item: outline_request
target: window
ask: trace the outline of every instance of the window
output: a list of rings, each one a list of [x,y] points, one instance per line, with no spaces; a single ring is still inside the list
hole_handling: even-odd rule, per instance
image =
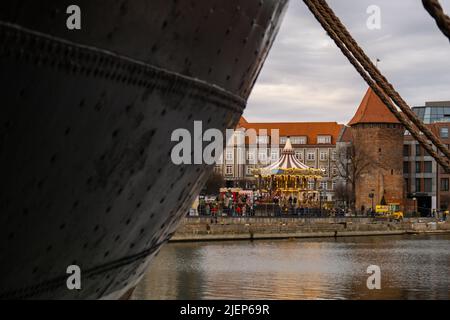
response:
[[[320,152],[320,160],[322,161],[326,161],[328,157],[328,156],[327,152]]]
[[[222,172],[222,166],[220,165],[216,165],[214,168],[214,172],[217,173],[221,174]]]
[[[443,127],[441,128],[440,129],[440,137],[443,138],[449,138],[449,131],[448,127]]]
[[[317,141],[318,144],[331,144],[331,136],[318,136]]]
[[[416,145],[416,156],[421,156],[421,146],[420,145]]]
[[[226,174],[228,175],[232,175],[233,173],[233,166],[231,165],[227,165],[226,168]]]
[[[403,156],[405,157],[409,157],[410,153],[410,146],[408,145],[404,145],[403,148]]]
[[[448,192],[449,190],[449,178],[442,178],[441,181],[441,188],[440,186],[441,191]]]
[[[227,151],[226,154],[226,160],[229,161],[233,161],[234,155],[233,151],[231,150],[229,151]]]
[[[308,189],[310,190],[314,190],[315,186],[315,182],[313,181],[308,181]]]
[[[421,163],[419,162],[415,162],[415,172],[417,173],[421,173]]]
[[[327,181],[321,181],[321,185],[320,185],[323,190],[326,190],[327,188]]]
[[[275,161],[278,160],[279,156],[279,151],[277,150],[272,150],[271,153],[271,160]]]
[[[299,151],[297,151],[295,152],[295,156],[298,160],[302,160],[303,158],[303,152]]]
[[[336,189],[336,185],[337,185],[336,181],[333,181],[332,183],[331,190],[335,190]]]
[[[254,161],[255,157],[255,156],[254,152],[247,152],[247,160],[252,161]]]
[[[432,179],[430,178],[425,178],[424,181],[424,192],[428,192],[428,193],[432,192]]]
[[[420,178],[416,178],[415,181],[415,191],[417,192],[421,192],[421,180]]]
[[[410,170],[409,166],[409,162],[404,162],[403,165],[403,173],[405,174],[409,174],[409,170]]]
[[[247,166],[246,169],[246,174],[248,175],[252,175],[252,172],[253,168],[249,166]]]
[[[309,154],[308,152],[307,159],[309,161],[314,161],[315,159],[315,153],[310,152]]]
[[[262,136],[258,136],[257,139],[257,143],[260,144],[268,144],[268,142],[269,140],[267,135],[260,135]]]
[[[291,143],[294,144],[307,144],[307,137],[305,136],[293,136],[295,137],[291,137]]]
[[[424,164],[424,173],[432,173],[432,162],[430,161],[425,161]]]
[[[266,161],[267,159],[267,152],[263,151],[261,152],[260,150],[259,155],[259,160],[262,161]]]

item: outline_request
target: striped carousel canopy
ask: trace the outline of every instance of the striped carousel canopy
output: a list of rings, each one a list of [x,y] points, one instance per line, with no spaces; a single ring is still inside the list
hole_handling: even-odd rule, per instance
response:
[[[290,138],[288,138],[285,146],[282,152],[280,159],[276,162],[266,167],[257,170],[257,174],[262,176],[281,175],[292,175],[315,176],[323,176],[323,170],[319,169],[314,169],[309,167],[297,159],[295,155],[295,152],[292,146]]]

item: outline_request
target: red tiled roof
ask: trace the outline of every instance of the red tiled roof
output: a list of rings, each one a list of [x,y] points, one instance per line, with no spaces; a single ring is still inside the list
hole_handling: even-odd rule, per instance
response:
[[[350,127],[346,126],[345,126],[341,132],[341,133],[338,139],[338,142],[352,142],[353,140],[353,135]]]
[[[352,120],[347,124],[350,126],[355,125],[361,123],[400,123],[397,118],[393,115],[387,107],[381,100],[373,91],[371,88],[369,88]]]
[[[254,129],[258,132],[261,130],[267,130],[267,135],[270,135],[272,129],[278,129],[280,137],[306,136],[308,139],[307,143],[310,145],[317,144],[317,137],[321,135],[328,135],[332,137],[332,144],[335,144],[342,129],[344,126],[335,122],[285,122],[263,123],[249,123],[242,117],[238,124],[237,128]]]

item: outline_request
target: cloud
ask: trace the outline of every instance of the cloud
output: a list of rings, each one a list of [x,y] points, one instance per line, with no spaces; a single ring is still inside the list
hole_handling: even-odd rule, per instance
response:
[[[249,101],[245,115],[249,121],[335,121],[345,124],[351,119],[368,87],[314,18],[302,1],[291,1],[289,8],[279,34]],[[371,59],[381,58],[380,68],[389,80],[411,106],[424,105],[425,101],[450,100],[450,45],[447,39],[437,28],[433,20],[423,8],[420,0],[404,0],[400,1],[382,0],[329,0],[329,4],[335,11]],[[378,5],[381,10],[381,30],[369,30],[365,24],[369,16],[366,11],[370,5]],[[450,13],[450,0],[440,0],[446,11]]]

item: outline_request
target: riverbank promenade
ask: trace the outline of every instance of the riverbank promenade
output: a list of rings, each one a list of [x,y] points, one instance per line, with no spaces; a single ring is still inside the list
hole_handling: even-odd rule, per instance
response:
[[[241,217],[237,218],[227,217],[187,217],[181,224],[178,230],[171,240],[172,242],[191,241],[212,241],[235,240],[279,239],[300,238],[344,237],[353,236],[373,236],[430,233],[450,233],[450,223],[430,218],[406,218],[400,221],[379,218],[361,217],[329,218],[267,217]]]

